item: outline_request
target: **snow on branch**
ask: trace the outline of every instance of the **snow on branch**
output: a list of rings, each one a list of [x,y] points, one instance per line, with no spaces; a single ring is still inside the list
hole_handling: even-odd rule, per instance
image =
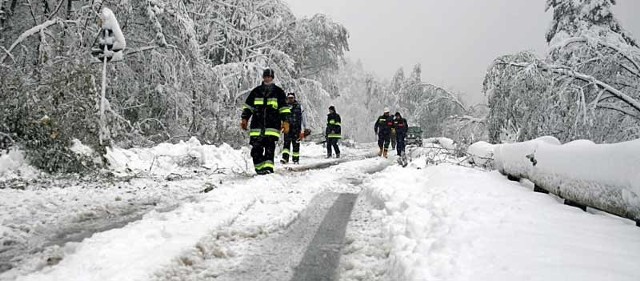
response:
[[[619,64],[624,68],[635,76],[640,77],[640,63],[633,58],[629,53],[623,51],[622,49],[611,44],[598,39],[592,38],[585,36],[581,36],[575,37],[568,38],[556,44],[550,48],[550,53],[557,51],[562,48],[566,47],[572,44],[580,43],[589,44],[600,45],[607,48],[612,50],[623,57],[632,64],[635,70],[624,64]]]
[[[606,91],[635,109],[640,112],[640,102],[634,99],[630,96],[602,81],[597,79],[592,76],[574,71],[569,69],[565,67],[555,66],[548,65],[543,63],[539,63],[535,65],[540,69],[544,71],[560,75],[569,77],[586,82],[591,83]],[[512,66],[523,68],[527,68],[533,65],[529,63],[520,63],[500,61],[499,64],[506,64]]]
[[[59,22],[59,19],[52,19],[35,26],[28,30],[22,33],[6,51],[6,54],[0,59],[0,63],[3,63],[7,57],[8,57],[15,47],[21,43],[26,39],[31,36],[38,33],[52,25],[53,25]]]

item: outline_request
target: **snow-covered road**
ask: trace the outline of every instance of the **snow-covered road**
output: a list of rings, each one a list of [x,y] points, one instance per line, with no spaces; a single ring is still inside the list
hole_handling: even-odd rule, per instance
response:
[[[139,162],[139,170],[146,170],[152,160],[158,169],[154,177],[133,179],[130,183],[118,183],[101,188],[82,184],[31,190],[1,190],[3,197],[2,211],[9,211],[19,216],[3,215],[1,232],[17,236],[21,228],[30,230],[11,240],[26,245],[49,236],[31,235],[33,230],[48,231],[57,223],[63,228],[80,215],[105,221],[119,217],[126,206],[133,206],[131,222],[122,227],[96,229],[90,237],[61,245],[41,246],[40,251],[23,253],[18,264],[0,275],[0,280],[286,280],[302,275],[296,273],[330,208],[343,193],[358,195],[347,229],[337,273],[340,280],[640,280],[640,230],[632,222],[596,212],[587,213],[561,204],[553,197],[532,192],[528,184],[510,182],[498,173],[446,164],[426,166],[427,159],[418,157],[406,169],[394,164],[393,160],[363,159],[372,152],[371,147],[346,149],[349,160],[329,167],[321,157],[324,151],[318,146],[303,147],[308,167],[323,168],[296,172],[280,168],[278,174],[260,177],[228,176],[213,173],[211,168],[239,167],[236,162],[245,154],[228,148],[217,150],[191,143],[184,153],[197,156],[205,170],[183,169],[169,161],[158,161],[158,156],[144,157],[120,153]],[[0,254],[11,247],[3,242]],[[166,180],[169,174],[181,175],[176,179]]]

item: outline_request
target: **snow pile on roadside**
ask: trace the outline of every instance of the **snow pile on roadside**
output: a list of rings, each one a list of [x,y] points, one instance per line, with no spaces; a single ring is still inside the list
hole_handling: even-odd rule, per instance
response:
[[[448,138],[442,137],[437,137],[433,138],[423,139],[423,143],[427,144],[431,143],[432,144],[437,144],[441,146],[441,147],[449,150],[453,150],[457,147],[456,146],[453,140]]]
[[[469,162],[481,166],[488,166],[492,165],[493,161],[494,151],[494,145],[483,141],[478,142],[474,143],[468,147],[467,152],[470,157]]]
[[[562,145],[556,139],[549,137],[543,138],[521,143],[498,145],[495,149],[496,168],[503,173],[531,180],[536,184],[568,199],[599,208],[606,211],[640,220],[640,140],[611,144],[595,144],[591,141],[581,140],[575,141]]]
[[[383,219],[384,230],[390,242],[388,266],[386,280],[618,280],[640,280],[640,270],[637,266],[637,261],[640,257],[640,236],[633,223],[608,216],[588,214],[558,203],[549,196],[535,193],[519,184],[507,181],[496,172],[489,173],[445,164],[418,170],[407,168],[391,167],[382,173],[375,175],[365,193],[376,204],[383,205],[386,215]]]
[[[176,144],[163,143],[151,148],[134,148],[130,149],[112,148],[107,148],[107,158],[111,169],[120,174],[139,173],[147,173],[152,175],[165,176],[172,173],[182,173],[196,168],[200,168],[230,172],[244,172],[249,170],[253,167],[249,160],[249,156],[247,150],[236,150],[226,144],[220,146],[206,145],[202,145],[194,136],[186,142],[182,141]]]
[[[32,166],[28,164],[23,151],[15,149],[11,149],[8,153],[0,153],[0,181],[5,181],[19,178],[24,179],[29,179],[37,177],[39,174],[38,170]]]

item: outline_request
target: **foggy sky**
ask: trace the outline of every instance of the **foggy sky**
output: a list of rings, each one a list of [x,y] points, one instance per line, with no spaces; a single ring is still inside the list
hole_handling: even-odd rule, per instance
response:
[[[374,72],[382,79],[390,79],[399,67],[404,67],[407,74],[417,62],[422,64],[422,80],[464,93],[470,103],[484,102],[484,97],[481,92],[484,75],[491,62],[500,55],[509,54],[524,50],[531,50],[543,56],[546,49],[545,35],[551,20],[551,12],[545,13],[545,0],[339,0],[285,0],[297,16],[310,16],[317,13],[324,13],[345,26],[350,33],[350,51],[347,56],[355,60],[359,58],[367,69]],[[621,21],[624,27],[640,40],[640,0],[619,0],[615,10],[617,18]]]

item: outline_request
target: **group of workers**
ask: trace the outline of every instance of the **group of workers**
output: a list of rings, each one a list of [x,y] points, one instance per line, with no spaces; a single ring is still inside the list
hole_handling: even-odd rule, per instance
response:
[[[275,75],[273,69],[264,69],[262,84],[252,90],[246,99],[241,116],[241,129],[249,131],[251,150],[255,171],[259,175],[270,174],[274,172],[274,160],[277,143],[282,132],[284,139],[281,163],[288,164],[290,157],[293,164],[298,164],[300,159],[300,143],[310,132],[307,128],[303,106],[296,99],[295,93],[285,94],[284,90],[274,83]],[[388,108],[384,108],[384,114],[375,121],[374,129],[378,136],[379,156],[386,158],[393,133],[395,133],[396,146],[398,155],[403,155],[405,147],[404,142],[408,127],[407,122],[398,111],[391,117]],[[340,149],[337,142],[341,139],[341,118],[332,104],[329,109],[325,134],[327,151],[327,158],[331,158],[335,152],[335,158],[340,158]]]

